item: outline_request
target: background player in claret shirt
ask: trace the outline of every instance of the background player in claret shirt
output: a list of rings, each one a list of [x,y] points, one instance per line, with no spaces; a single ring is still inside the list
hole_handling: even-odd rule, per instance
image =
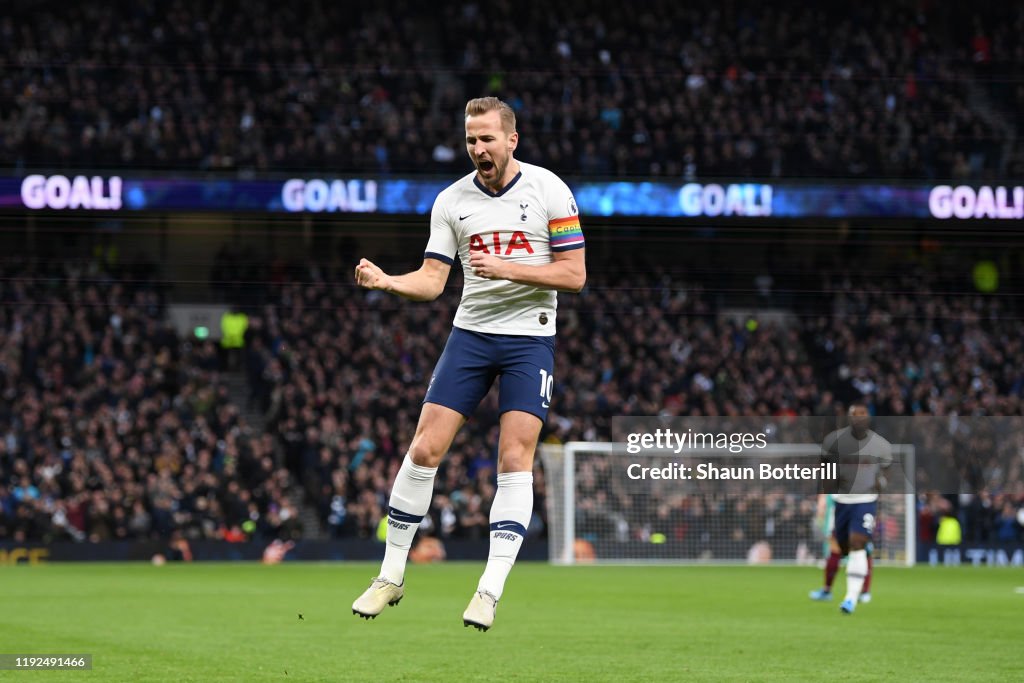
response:
[[[849,426],[828,434],[823,443],[823,459],[839,462],[839,478],[837,492],[833,496],[835,503],[834,537],[839,546],[841,554],[846,556],[847,593],[839,609],[846,614],[853,614],[860,597],[868,571],[867,548],[876,525],[878,492],[885,481],[880,471],[892,463],[892,448],[890,442],[870,429],[870,416],[865,404],[853,404],[849,410]]]
[[[495,97],[470,100],[465,109],[466,147],[476,169],[438,194],[431,213],[430,236],[420,270],[400,276],[389,275],[364,258],[354,270],[357,284],[419,301],[432,300],[441,294],[453,264],[461,262],[465,285],[453,329],[435,369],[409,451],[394,482],[389,503],[386,549],[380,574],[353,604],[353,612],[370,619],[404,597],[404,575],[408,553],[417,529],[430,504],[436,470],[457,433],[498,378],[500,414],[498,486],[490,514],[491,537],[487,565],[462,620],[485,631],[493,624],[496,605],[525,535],[533,507],[533,461],[538,438],[550,404],[554,381],[554,339],[556,323],[556,290],[580,292],[586,280],[584,244],[576,203],[568,187],[552,172],[514,159],[518,138],[513,110]]]

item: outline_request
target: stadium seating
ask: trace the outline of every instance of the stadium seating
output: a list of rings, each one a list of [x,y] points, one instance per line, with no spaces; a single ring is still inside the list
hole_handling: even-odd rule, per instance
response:
[[[360,8],[322,2],[290,6],[265,0],[164,4],[84,1],[56,12],[15,0],[0,18],[0,162],[9,168],[144,168],[188,172],[454,173],[464,171],[460,108],[467,97],[495,93],[514,105],[523,135],[518,157],[573,176],[987,179],[997,174],[1024,175],[1023,87],[1022,10],[1014,6],[963,8],[944,3],[861,3],[855,8],[797,7],[748,0],[646,3],[638,10],[607,1],[447,3],[442,8],[402,0]],[[174,529],[192,538],[295,537],[301,530],[299,507],[308,503],[330,535],[375,537],[391,480],[412,434],[424,386],[446,337],[459,295],[454,287],[433,304],[414,306],[353,288],[346,268],[268,273],[253,253],[216,256],[214,280],[229,282],[226,296],[252,312],[244,363],[251,406],[267,415],[264,432],[249,426],[225,389],[220,361],[211,343],[178,338],[165,323],[163,293],[137,273],[117,273],[98,262],[8,263],[0,270],[0,538],[93,540],[166,536]],[[609,439],[612,414],[833,415],[854,398],[867,395],[874,411],[889,415],[1022,415],[1024,327],[1011,297],[980,297],[926,275],[858,279],[835,267],[814,300],[799,301],[796,322],[752,325],[720,314],[721,297],[679,278],[632,269],[627,282],[593,274],[585,292],[560,300],[556,396],[543,437],[555,441]],[[496,403],[492,395],[458,438],[437,479],[438,494],[425,530],[443,537],[481,537],[493,492]],[[965,507],[965,538],[1021,532],[1009,513],[1024,506],[1024,488],[981,490]],[[539,469],[533,534],[544,531],[544,476]]]
[[[96,540],[161,536],[179,529],[191,538],[293,537],[300,533],[296,481],[331,535],[373,537],[385,508],[387,489],[412,435],[424,384],[443,343],[458,296],[452,288],[434,304],[412,306],[332,280],[271,287],[272,301],[251,318],[246,364],[254,402],[267,411],[266,434],[254,433],[228,398],[213,344],[178,339],[164,323],[159,293],[144,283],[123,282],[93,264],[68,262],[58,271],[10,265],[3,272],[0,352],[4,397],[0,419],[0,525],[9,537],[31,539],[71,538]],[[836,277],[828,317],[809,316],[794,328],[765,323],[752,330],[719,314],[697,287],[662,277],[637,277],[631,287],[609,286],[595,278],[579,297],[563,297],[557,367],[562,368],[544,438],[559,441],[608,439],[614,414],[730,415],[830,415],[863,393],[877,412],[889,415],[1021,415],[1024,378],[1019,365],[1003,359],[1021,357],[1022,323],[999,298],[933,292],[926,280],[860,284]],[[484,537],[493,493],[496,403],[493,393],[457,439],[440,473],[427,531],[442,537]],[[1009,514],[1024,505],[1024,486],[999,490],[982,487],[965,535],[1020,533]],[[538,468],[535,534],[544,531],[544,477]],[[897,328],[889,324],[895,316],[907,322]]]
[[[968,50],[974,37],[955,34],[963,11],[943,3],[861,3],[854,13],[843,7],[776,6],[753,2],[646,3],[641,12],[612,1],[446,3],[442,9],[401,0],[365,8],[326,4],[288,6],[266,0],[176,4],[166,14],[162,5],[85,1],[56,14],[16,1],[0,22],[0,58],[6,70],[0,85],[0,163],[27,168],[145,167],[194,171],[274,171],[324,169],[355,174],[462,170],[459,108],[468,96],[494,93],[514,105],[524,134],[519,157],[575,176],[988,178],[1005,165],[1003,129],[1019,110],[1019,87],[978,108],[978,91],[988,72]],[[992,19],[987,51],[992,67],[1019,73],[1021,56],[1012,49],[1013,24]]]
[[[219,371],[219,360],[213,343],[183,343],[165,320],[163,303],[157,290],[145,281],[115,276],[93,262],[66,261],[57,266],[6,264],[0,269],[0,381],[3,387],[0,417],[0,536],[18,541],[74,539],[91,541],[166,538],[176,529],[193,538],[226,538],[233,529],[248,536],[292,537],[301,531],[287,470],[275,466],[268,440],[253,432],[228,399]]]

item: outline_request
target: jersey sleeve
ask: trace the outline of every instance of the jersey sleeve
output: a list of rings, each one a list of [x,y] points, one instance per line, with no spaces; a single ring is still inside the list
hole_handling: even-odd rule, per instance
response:
[[[458,241],[450,217],[449,206],[442,193],[434,202],[431,213],[430,226],[430,234],[423,258],[432,258],[453,266],[458,255]]]
[[[547,213],[550,242],[550,248],[552,252],[562,252],[581,248],[585,246],[577,204],[569,187],[561,180],[552,174],[547,193]]]
[[[822,458],[830,462],[835,459],[838,454],[838,431],[833,431],[826,436],[822,444]]]
[[[887,468],[891,466],[894,460],[892,453],[892,447],[889,441],[879,436],[880,440],[878,459],[879,460],[878,464],[883,468]]]

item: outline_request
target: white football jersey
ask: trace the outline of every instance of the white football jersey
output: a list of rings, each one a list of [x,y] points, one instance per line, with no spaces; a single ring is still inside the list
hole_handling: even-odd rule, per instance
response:
[[[520,172],[501,192],[494,194],[477,179],[475,171],[458,180],[439,194],[434,203],[431,215],[430,236],[424,256],[454,265],[456,258],[462,263],[464,278],[462,299],[454,320],[455,327],[477,332],[518,335],[551,336],[556,333],[556,291],[500,280],[492,280],[476,276],[469,267],[470,252],[481,251],[528,265],[551,264],[553,252],[582,248],[584,241],[575,200],[568,186],[553,173],[535,165],[519,162]]]
[[[847,504],[876,502],[878,498],[876,487],[879,468],[888,468],[893,461],[892,447],[889,441],[869,429],[864,439],[857,439],[852,433],[850,426],[830,433],[825,439],[822,446],[824,459],[838,463],[839,485],[838,489],[840,493],[833,494],[834,502]]]

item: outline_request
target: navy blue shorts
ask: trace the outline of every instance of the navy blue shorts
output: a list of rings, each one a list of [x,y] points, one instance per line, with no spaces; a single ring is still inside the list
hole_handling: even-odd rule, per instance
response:
[[[454,327],[435,369],[423,401],[443,405],[469,417],[490,389],[495,379],[499,378],[499,413],[515,410],[530,413],[545,421],[553,393],[554,337],[496,334],[486,334]]]
[[[836,502],[835,507],[835,523],[834,534],[837,541],[845,546],[849,539],[849,535],[853,533],[859,533],[871,538],[875,527],[877,516],[877,502],[847,504]]]

